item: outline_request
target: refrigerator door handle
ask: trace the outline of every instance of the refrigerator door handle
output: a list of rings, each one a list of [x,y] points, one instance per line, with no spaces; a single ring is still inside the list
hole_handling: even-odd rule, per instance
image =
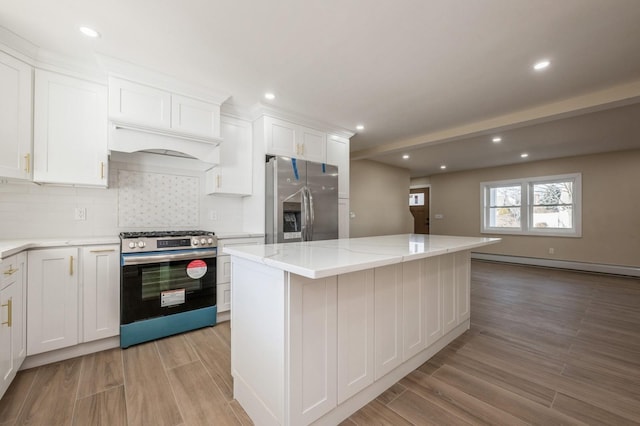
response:
[[[310,223],[309,210],[309,206],[307,196],[306,188],[304,186],[300,191],[301,196],[302,200],[302,215],[301,238],[302,241],[308,241],[308,228]]]
[[[314,222],[314,212],[313,197],[309,188],[307,186],[306,190],[308,202],[309,216],[310,222],[309,220],[308,231],[308,240],[313,240]]]

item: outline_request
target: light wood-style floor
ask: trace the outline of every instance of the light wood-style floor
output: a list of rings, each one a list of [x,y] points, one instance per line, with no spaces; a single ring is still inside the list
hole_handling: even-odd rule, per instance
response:
[[[361,425],[568,424],[621,425],[640,424],[640,280],[634,279],[474,261],[472,265],[471,329],[427,362],[344,422],[345,426]],[[116,349],[20,372],[0,404],[0,425],[200,425],[252,424],[244,411],[232,397],[232,380],[230,374],[230,331],[227,323],[123,350]]]

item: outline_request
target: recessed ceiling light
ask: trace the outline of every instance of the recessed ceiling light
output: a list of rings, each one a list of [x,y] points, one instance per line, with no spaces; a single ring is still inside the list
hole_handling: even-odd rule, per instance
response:
[[[492,142],[497,143],[501,142],[502,140],[502,138],[498,136],[492,138]]]
[[[521,158],[526,158],[530,155],[527,153],[523,153],[519,156],[521,156]]]
[[[80,32],[86,36],[92,38],[98,38],[100,37],[100,33],[93,29],[89,27],[83,26],[82,25],[79,29]]]
[[[265,93],[264,97],[268,100],[274,100],[275,98],[275,94],[273,93],[267,92],[269,93]]]
[[[550,61],[548,60],[543,60],[534,64],[533,69],[534,67],[534,70],[538,71],[546,69],[550,65]]]
[[[411,157],[407,154],[405,154],[401,157],[406,160],[410,158]]]
[[[447,166],[446,165],[442,165],[441,164],[440,169],[444,169],[443,170],[447,168]]]
[[[356,129],[362,131],[360,130],[364,130],[364,125],[360,124],[356,126]]]

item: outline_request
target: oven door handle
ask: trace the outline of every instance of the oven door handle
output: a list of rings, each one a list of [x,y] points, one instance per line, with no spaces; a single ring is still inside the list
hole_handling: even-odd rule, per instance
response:
[[[206,251],[201,251],[195,252],[191,251],[182,253],[162,254],[152,255],[122,255],[122,266],[133,265],[148,264],[190,259],[214,258],[217,254],[217,250],[208,250]]]

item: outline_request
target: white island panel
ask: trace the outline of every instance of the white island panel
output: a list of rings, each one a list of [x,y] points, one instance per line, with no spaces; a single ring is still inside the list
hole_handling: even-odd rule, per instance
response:
[[[470,249],[500,241],[498,239],[407,235],[231,248],[232,274],[232,371],[234,378],[234,396],[256,424],[281,425],[338,424],[427,360],[469,328]]]

